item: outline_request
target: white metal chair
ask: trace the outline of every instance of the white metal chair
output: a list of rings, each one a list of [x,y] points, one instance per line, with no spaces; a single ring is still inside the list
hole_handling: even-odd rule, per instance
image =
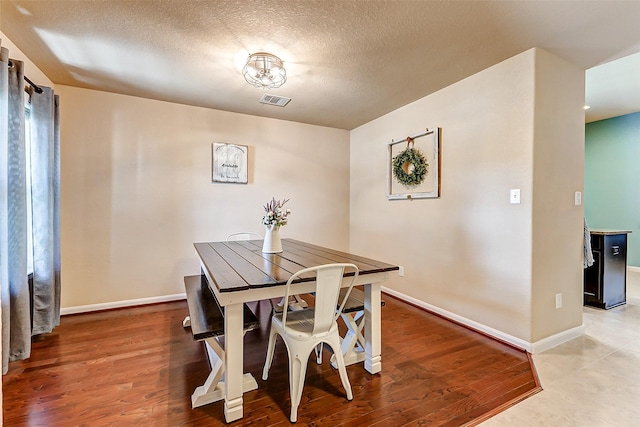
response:
[[[289,361],[289,375],[291,402],[290,422],[297,422],[297,412],[301,399],[309,356],[313,350],[319,351],[323,342],[328,344],[334,352],[339,373],[348,400],[352,400],[353,396],[342,353],[337,321],[359,272],[357,265],[346,263],[334,263],[303,269],[292,275],[286,285],[285,300],[288,300],[290,294],[295,294],[295,285],[294,281],[302,276],[308,281],[308,273],[316,273],[315,307],[296,311],[285,311],[273,314],[267,352],[262,379],[267,380],[274,355],[276,335],[281,336],[287,348]],[[342,301],[338,301],[345,270],[353,270],[353,276],[347,278],[349,285]]]
[[[226,241],[228,242],[232,241],[249,240],[262,240],[263,238],[262,236],[256,233],[250,232],[238,232],[228,235]]]

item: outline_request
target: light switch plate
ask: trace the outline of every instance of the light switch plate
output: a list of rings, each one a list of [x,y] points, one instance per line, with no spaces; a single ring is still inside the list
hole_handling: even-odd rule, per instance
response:
[[[511,189],[510,192],[510,203],[513,204],[520,204],[520,189]]]
[[[580,191],[576,191],[574,196],[575,206],[580,206],[582,203],[582,194]]]

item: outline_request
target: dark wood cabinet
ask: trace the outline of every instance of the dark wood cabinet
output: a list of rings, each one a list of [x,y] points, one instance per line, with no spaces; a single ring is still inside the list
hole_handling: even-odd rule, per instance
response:
[[[592,230],[591,235],[591,244],[595,263],[584,271],[584,304],[605,309],[609,309],[626,303],[626,281],[627,259],[627,231],[604,231]]]

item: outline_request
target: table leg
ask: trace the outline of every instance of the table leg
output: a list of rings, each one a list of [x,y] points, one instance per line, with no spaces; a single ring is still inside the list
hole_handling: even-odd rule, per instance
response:
[[[225,357],[225,352],[218,342],[217,338],[213,337],[205,339],[205,346],[210,366],[211,366],[211,371],[204,384],[196,388],[193,393],[191,398],[192,402],[192,408],[200,407],[221,400],[225,399],[224,363]],[[243,393],[258,389],[256,379],[249,373],[244,373],[243,378]]]
[[[224,412],[226,421],[231,422],[243,418],[243,303],[225,305],[225,366],[225,397]]]
[[[365,307],[365,359],[364,366],[367,371],[373,374],[377,373],[381,371],[381,287],[380,283],[369,284],[364,286],[365,299],[364,303]]]

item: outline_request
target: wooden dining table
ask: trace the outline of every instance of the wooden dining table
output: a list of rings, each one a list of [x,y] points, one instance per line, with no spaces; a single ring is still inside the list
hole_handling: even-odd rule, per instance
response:
[[[243,374],[243,306],[246,302],[283,297],[288,279],[296,272],[304,268],[330,263],[354,263],[360,271],[355,285],[364,285],[365,302],[365,325],[364,329],[365,347],[364,369],[373,374],[381,372],[381,283],[389,278],[390,272],[398,270],[398,266],[342,251],[335,250],[293,239],[282,239],[283,252],[274,254],[262,252],[262,240],[253,240],[226,242],[206,242],[193,244],[200,259],[201,270],[224,312],[225,358],[225,394],[224,413],[227,423],[243,418],[243,392],[256,388],[257,384],[250,374]],[[303,281],[295,285],[296,292],[305,293],[314,291],[315,283],[311,281]]]

